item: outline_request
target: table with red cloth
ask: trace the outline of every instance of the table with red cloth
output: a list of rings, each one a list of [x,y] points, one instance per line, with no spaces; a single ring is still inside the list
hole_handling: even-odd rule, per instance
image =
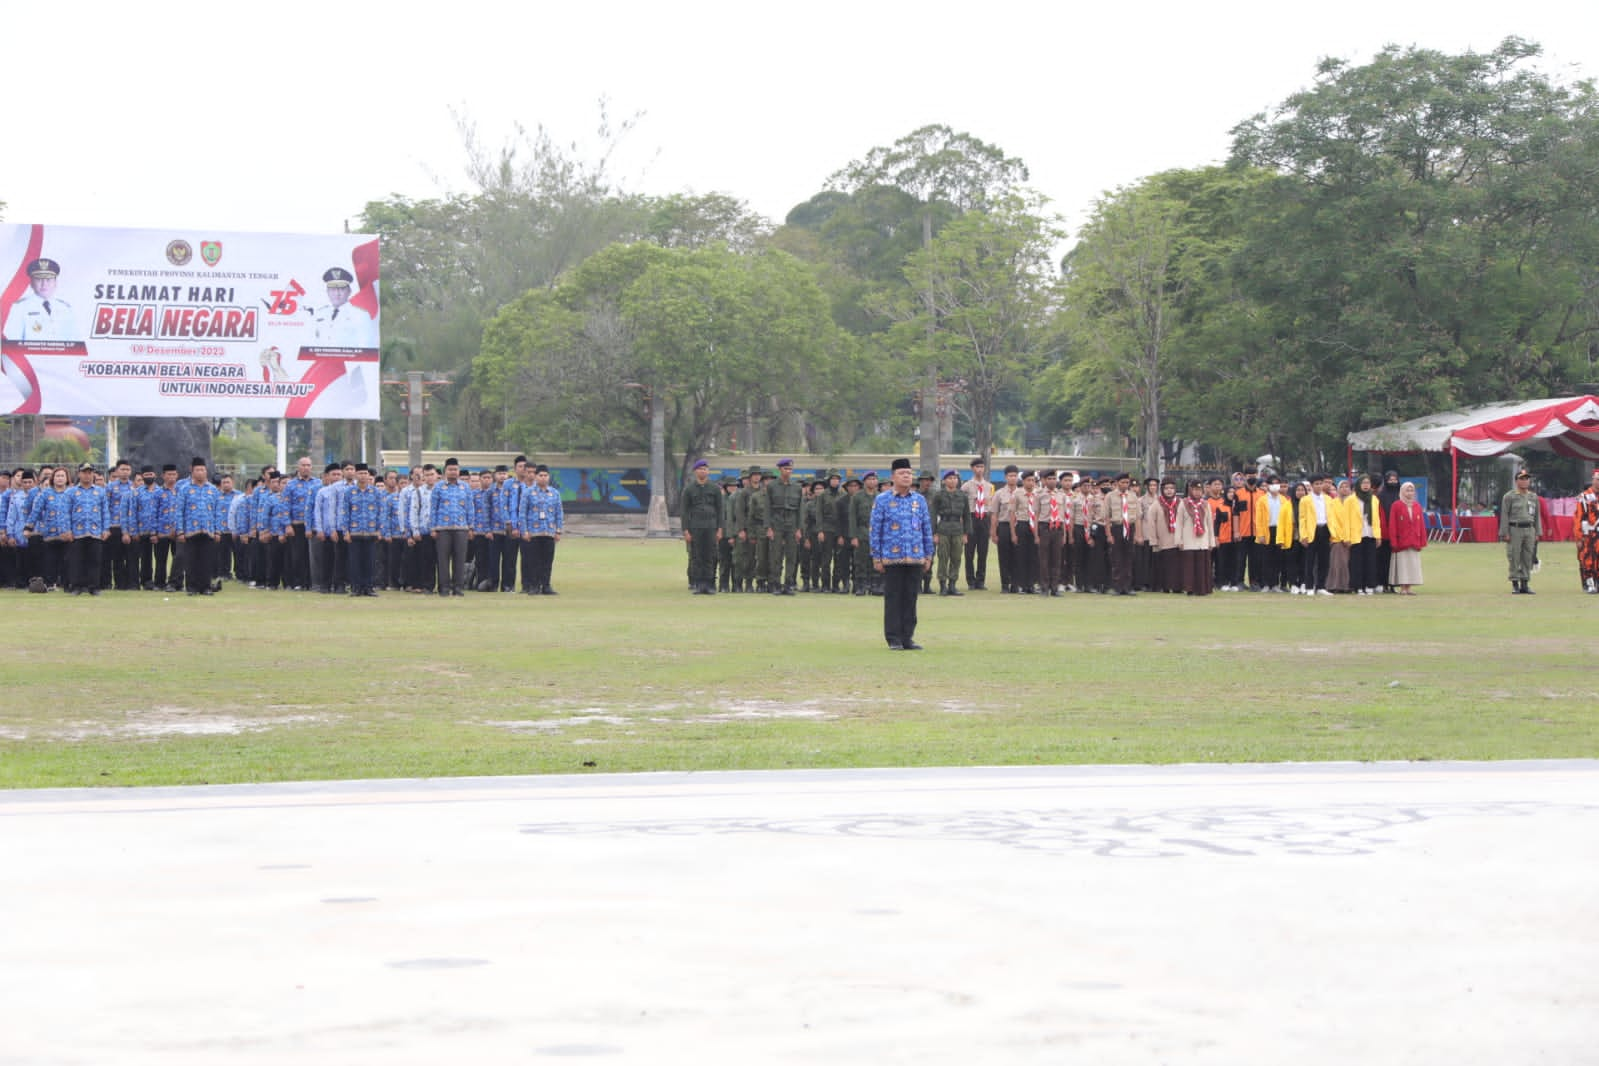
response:
[[[1542,531],[1540,541],[1570,541],[1575,539],[1574,515],[1569,512],[1562,514],[1552,511],[1549,499],[1540,499],[1540,507]],[[1459,520],[1463,529],[1470,531],[1471,539],[1478,543],[1492,543],[1498,539],[1498,518],[1493,515],[1461,516]]]

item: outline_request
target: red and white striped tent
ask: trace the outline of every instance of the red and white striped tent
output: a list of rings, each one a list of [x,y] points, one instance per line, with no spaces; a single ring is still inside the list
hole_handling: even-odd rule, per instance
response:
[[[1351,464],[1354,451],[1394,454],[1423,451],[1449,451],[1453,458],[1455,481],[1458,486],[1458,460],[1461,453],[1471,457],[1490,457],[1514,449],[1539,448],[1592,462],[1599,461],[1599,397],[1588,395],[1493,404],[1425,416],[1409,421],[1352,433],[1348,436]]]

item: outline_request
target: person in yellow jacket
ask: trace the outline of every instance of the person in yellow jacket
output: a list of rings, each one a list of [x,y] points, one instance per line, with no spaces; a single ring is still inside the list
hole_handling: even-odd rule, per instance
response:
[[[1372,595],[1382,593],[1388,575],[1377,573],[1377,547],[1383,536],[1382,519],[1382,500],[1375,490],[1370,475],[1362,475],[1357,479],[1351,499],[1354,505],[1350,528],[1346,531],[1351,539],[1350,588],[1360,595]]]
[[[1326,590],[1335,593],[1350,592],[1350,551],[1357,538],[1358,522],[1358,513],[1355,509],[1351,482],[1346,478],[1339,478],[1337,482],[1329,517],[1330,546]]]
[[[1267,476],[1264,489],[1255,500],[1253,519],[1255,560],[1251,562],[1251,575],[1257,590],[1273,593],[1285,591],[1290,584],[1298,585],[1298,578],[1295,574],[1290,582],[1288,571],[1288,554],[1293,545],[1295,537],[1293,504],[1278,475]]]
[[[1323,474],[1312,476],[1309,494],[1299,501],[1299,520],[1298,539],[1304,550],[1304,568],[1296,593],[1308,595],[1331,595],[1326,588],[1332,541],[1330,524],[1335,503],[1328,491],[1330,476]]]

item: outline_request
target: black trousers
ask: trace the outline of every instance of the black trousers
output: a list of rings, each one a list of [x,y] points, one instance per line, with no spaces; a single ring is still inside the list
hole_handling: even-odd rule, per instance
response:
[[[556,544],[555,538],[551,536],[535,536],[524,542],[529,549],[524,568],[524,591],[530,584],[533,589],[541,590],[550,588]]]
[[[335,563],[337,552],[337,543],[331,539],[324,540],[319,538],[314,543],[314,549],[319,556],[318,573],[321,584],[317,587],[319,591],[330,590],[334,587]],[[290,549],[292,553],[292,543],[296,538],[290,538]]]
[[[373,537],[356,537],[348,546],[349,584],[351,593],[366,593],[374,591],[376,579],[376,556],[378,541]]]
[[[717,547],[715,529],[694,529],[688,531],[691,538],[689,543],[690,559],[690,581],[696,586],[710,586],[714,584]]]
[[[1012,522],[1002,522],[997,524],[996,544],[997,548],[998,564],[1001,586],[1004,591],[1011,591],[1016,584],[1013,573],[1014,561],[1014,546],[1011,540]]]
[[[499,563],[498,586],[501,591],[515,591],[521,540],[516,534],[496,534],[495,540],[500,549],[498,556]]]
[[[883,574],[884,588],[884,635],[887,642],[903,644],[913,639],[917,625],[917,602],[924,568],[920,564],[885,565]]]
[[[282,538],[274,537],[263,544],[264,552],[262,556],[265,588],[275,588],[285,584],[285,564],[286,547]]]
[[[310,543],[304,522],[292,522],[294,534],[286,543],[287,582],[291,587],[308,588],[312,586],[309,559]]]
[[[1116,537],[1107,547],[1111,584],[1118,593],[1124,593],[1133,590],[1133,543],[1118,531]]]
[[[188,592],[195,593],[205,592],[210,589],[213,573],[217,545],[215,540],[210,534],[195,534],[187,537],[184,543],[186,588]]]
[[[386,557],[385,562],[385,573],[387,587],[396,589],[404,587],[406,572],[404,558],[406,546],[404,538],[396,536],[388,540],[385,544]]]
[[[42,561],[39,572],[48,586],[59,587],[63,585],[66,577],[66,550],[68,545],[64,542],[54,539],[42,541]]]
[[[1036,583],[1038,558],[1037,549],[1033,527],[1024,521],[1012,524],[1015,537],[1011,553],[1010,568],[1012,587],[1018,591],[1031,592]]]
[[[172,541],[164,537],[156,536],[152,538],[152,548],[154,559],[153,583],[157,586],[164,586],[168,584],[169,577],[168,570],[168,561],[173,545]]]
[[[68,564],[67,585],[69,589],[93,590],[100,587],[100,573],[104,542],[94,537],[78,537],[68,545]]]
[[[983,585],[986,581],[986,571],[990,540],[992,518],[986,515],[981,518],[972,517],[972,532],[967,541],[964,550],[964,568],[967,588]]]
[[[469,531],[462,529],[434,530],[433,537],[437,557],[438,577],[438,590],[442,593],[458,593],[464,591],[465,575]]]
[[[436,551],[431,533],[416,536],[416,544],[408,546],[408,554],[409,562],[407,583],[409,588],[426,591],[436,591]]]
[[[490,534],[477,533],[473,535],[472,541],[474,552],[473,557],[475,561],[474,584],[480,587],[486,584],[490,592],[499,588],[501,544],[503,539]]]
[[[171,564],[168,574],[168,585],[175,590],[184,587],[186,573],[188,552],[186,544],[178,542],[174,539],[171,543]]]
[[[122,526],[112,526],[102,549],[98,587],[124,590],[128,588],[128,559],[131,553],[131,545],[124,545],[122,541]]]
[[[1313,540],[1303,553],[1303,584],[1307,589],[1318,590],[1325,588],[1330,561],[1330,531],[1326,525],[1318,525]]]

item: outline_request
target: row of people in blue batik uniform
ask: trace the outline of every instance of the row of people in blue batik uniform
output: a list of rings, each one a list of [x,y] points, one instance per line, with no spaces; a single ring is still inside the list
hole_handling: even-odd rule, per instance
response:
[[[97,593],[104,588],[178,590],[211,595],[227,577],[254,587],[375,595],[378,587],[461,596],[466,589],[514,591],[519,561],[524,593],[550,595],[555,546],[564,532],[564,508],[547,468],[519,461],[514,481],[508,467],[463,474],[453,459],[441,471],[429,464],[404,479],[392,471],[380,479],[362,463],[328,464],[320,479],[312,476],[310,460],[302,458],[291,476],[267,467],[239,491],[229,475],[212,484],[203,461],[194,459],[187,478],[179,480],[176,464],[143,468],[135,479],[128,464],[118,463],[107,479],[85,462],[78,473],[80,486],[69,486],[65,468],[0,472],[0,586]]]

